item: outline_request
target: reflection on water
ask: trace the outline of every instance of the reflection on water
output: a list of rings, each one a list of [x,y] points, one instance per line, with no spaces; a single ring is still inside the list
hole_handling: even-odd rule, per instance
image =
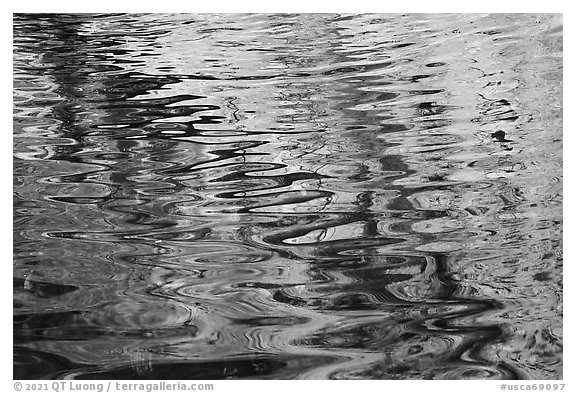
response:
[[[562,24],[560,15],[15,15],[14,24],[14,378],[149,379],[287,378],[380,379],[556,379],[562,377]]]

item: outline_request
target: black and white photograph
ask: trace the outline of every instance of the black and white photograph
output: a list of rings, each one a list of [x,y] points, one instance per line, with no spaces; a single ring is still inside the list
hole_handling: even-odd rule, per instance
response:
[[[326,6],[324,12],[167,13],[151,12],[16,12],[12,14],[12,248],[13,378],[24,392],[29,380],[163,381],[159,390],[187,391],[190,381],[253,380],[499,380],[545,381],[540,391],[568,391],[563,382],[563,13],[550,12],[423,13],[333,12]],[[60,389],[87,391],[100,385],[79,382]],[[491,392],[521,389],[498,383]],[[210,384],[196,384],[197,390],[214,390]]]

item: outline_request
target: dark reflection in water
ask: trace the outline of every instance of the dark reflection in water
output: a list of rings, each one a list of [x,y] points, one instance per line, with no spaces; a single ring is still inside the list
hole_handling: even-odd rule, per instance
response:
[[[299,378],[468,379],[561,379],[562,375],[562,19],[555,15],[84,15],[15,15],[14,28],[14,378],[144,379]]]

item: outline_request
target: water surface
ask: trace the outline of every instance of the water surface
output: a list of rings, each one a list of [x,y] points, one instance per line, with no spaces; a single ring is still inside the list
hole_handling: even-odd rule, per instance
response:
[[[245,15],[87,15],[15,15],[14,19],[14,307],[14,379],[241,379],[562,379],[562,20],[560,15],[345,15],[323,14]]]

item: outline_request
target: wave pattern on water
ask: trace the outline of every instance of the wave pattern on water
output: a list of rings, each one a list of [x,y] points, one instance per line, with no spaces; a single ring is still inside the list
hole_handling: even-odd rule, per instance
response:
[[[295,378],[368,379],[560,379],[562,375],[562,21],[559,15],[335,15],[331,14],[229,15],[17,14],[14,20],[14,378],[143,379]]]

